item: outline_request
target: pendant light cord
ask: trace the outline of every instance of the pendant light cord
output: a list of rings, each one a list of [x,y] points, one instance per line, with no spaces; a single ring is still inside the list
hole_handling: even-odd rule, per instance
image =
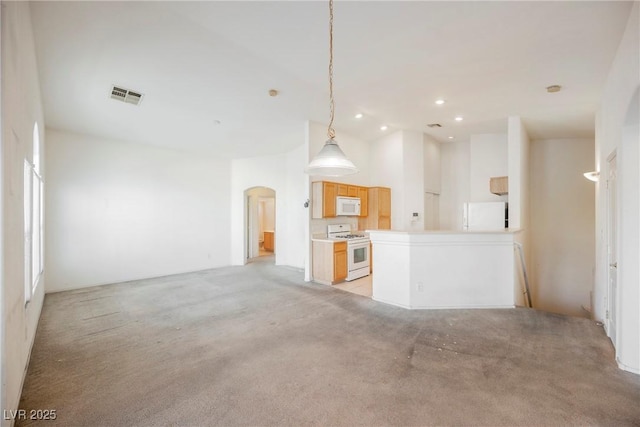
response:
[[[334,117],[335,107],[335,103],[333,93],[333,17],[333,0],[329,0],[329,45],[329,83],[330,105],[330,122],[329,122],[327,134],[330,140],[333,140],[335,137],[335,131],[333,128]]]

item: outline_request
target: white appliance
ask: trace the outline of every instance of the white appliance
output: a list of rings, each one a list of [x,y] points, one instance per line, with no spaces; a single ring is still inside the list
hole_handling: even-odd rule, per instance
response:
[[[338,196],[336,199],[336,216],[359,216],[361,211],[361,203],[360,198],[354,197],[348,197]]]
[[[368,236],[363,233],[351,232],[351,224],[335,224],[333,225],[328,225],[327,232],[328,238],[339,240],[346,240],[347,246],[348,274],[346,280],[351,281],[366,276],[370,274],[370,240]]]
[[[481,202],[477,203],[464,203],[463,212],[463,229],[475,231],[494,231],[503,230],[508,227],[508,204],[504,202]]]

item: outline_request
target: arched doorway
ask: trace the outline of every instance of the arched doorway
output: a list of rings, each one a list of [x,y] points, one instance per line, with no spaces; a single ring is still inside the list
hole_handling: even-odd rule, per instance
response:
[[[266,187],[253,187],[244,191],[245,203],[244,202],[245,220],[244,232],[245,240],[245,261],[249,262],[258,258],[265,257],[275,258],[276,244],[275,216],[276,212],[276,195],[273,189]]]

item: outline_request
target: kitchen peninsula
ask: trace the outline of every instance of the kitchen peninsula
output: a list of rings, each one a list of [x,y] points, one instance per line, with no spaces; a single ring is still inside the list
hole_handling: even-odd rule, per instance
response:
[[[409,232],[386,230],[368,230],[373,247],[373,263],[375,267],[373,278],[372,299],[406,308],[416,309],[475,308],[509,308],[523,304],[522,290],[518,276],[520,271],[513,245],[523,237],[519,230],[504,229],[506,231],[437,231]]]

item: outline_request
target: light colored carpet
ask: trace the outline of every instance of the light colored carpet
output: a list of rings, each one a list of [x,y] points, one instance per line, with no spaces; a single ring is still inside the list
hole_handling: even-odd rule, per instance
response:
[[[300,271],[274,266],[269,256],[246,265],[47,295],[22,398],[21,409],[57,409],[57,420],[42,425],[156,426],[161,425],[319,425],[640,425],[640,377],[616,369],[611,346],[601,327],[590,321],[523,309],[504,310],[410,311],[381,304],[366,298],[321,285],[304,283]]]

